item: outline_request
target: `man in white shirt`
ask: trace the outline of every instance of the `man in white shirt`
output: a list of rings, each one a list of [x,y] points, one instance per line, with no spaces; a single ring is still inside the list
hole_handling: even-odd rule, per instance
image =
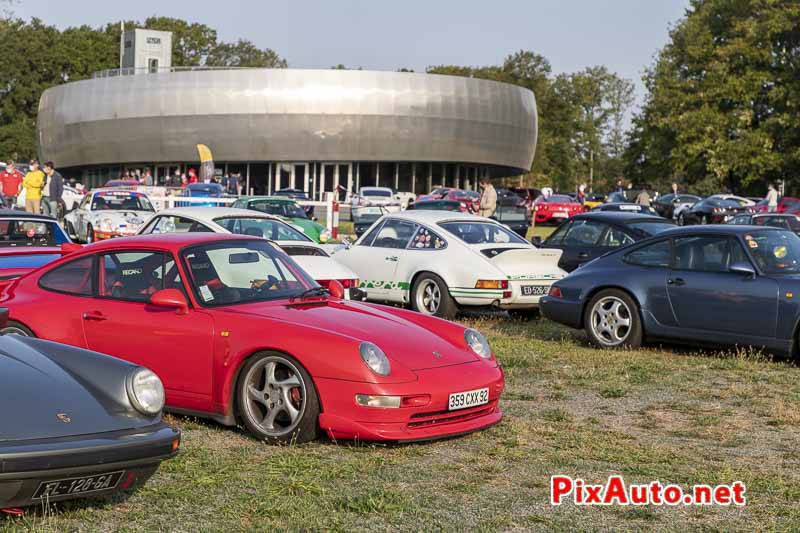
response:
[[[778,199],[778,192],[773,185],[774,184],[769,184],[767,194],[765,198],[767,201],[768,212],[772,213],[777,211]]]

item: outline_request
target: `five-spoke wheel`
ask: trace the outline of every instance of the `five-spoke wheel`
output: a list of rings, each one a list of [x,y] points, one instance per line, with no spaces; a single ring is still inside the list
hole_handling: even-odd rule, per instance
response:
[[[411,302],[414,310],[423,314],[445,318],[452,318],[456,315],[458,308],[456,303],[450,295],[446,283],[438,276],[431,273],[424,273],[416,279],[412,288]]]
[[[319,404],[317,394],[309,374],[298,362],[289,356],[278,353],[266,352],[250,359],[241,372],[238,388],[238,403],[240,416],[250,432],[257,436],[266,440],[279,442],[304,442],[315,439],[317,435],[317,419],[319,412]]]
[[[596,344],[605,347],[616,347],[623,346],[636,347],[641,345],[642,339],[642,330],[637,305],[629,295],[619,290],[610,289],[599,292],[588,304],[584,319],[584,327],[591,340]]]

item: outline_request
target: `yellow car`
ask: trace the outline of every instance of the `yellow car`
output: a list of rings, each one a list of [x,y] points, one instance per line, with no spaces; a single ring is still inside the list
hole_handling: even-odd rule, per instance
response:
[[[587,212],[602,204],[605,200],[606,196],[600,193],[588,193],[584,201],[584,205]]]

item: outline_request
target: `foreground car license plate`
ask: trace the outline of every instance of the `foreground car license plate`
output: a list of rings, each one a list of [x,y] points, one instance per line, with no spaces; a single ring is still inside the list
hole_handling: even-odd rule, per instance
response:
[[[521,294],[524,296],[539,295],[544,295],[548,293],[549,287],[548,285],[522,285],[521,288]]]
[[[116,472],[44,482],[41,483],[34,494],[33,499],[44,499],[70,495],[91,493],[115,488],[124,474],[124,470]]]
[[[448,405],[448,410],[455,410],[467,408],[488,403],[489,399],[489,387],[480,389],[450,394]]]

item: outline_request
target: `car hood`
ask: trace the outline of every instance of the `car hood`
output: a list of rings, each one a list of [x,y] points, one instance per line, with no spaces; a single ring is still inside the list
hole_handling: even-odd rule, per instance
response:
[[[0,406],[0,442],[4,441],[76,436],[95,433],[128,429],[141,426],[140,419],[130,416],[113,401],[104,401],[103,394],[52,360],[46,355],[30,346],[18,337],[11,335],[0,336]]]
[[[268,318],[290,322],[299,326],[323,331],[356,341],[369,341],[380,347],[389,358],[410,370],[420,370],[479,361],[479,357],[470,351],[463,338],[463,331],[459,326],[417,314],[405,319],[403,312],[395,313],[389,308],[372,304],[339,301],[330,299],[326,302],[307,300],[308,305],[291,305],[275,302],[249,304],[227,307],[226,311],[247,316]]]
[[[154,213],[147,211],[125,210],[111,210],[107,211],[92,211],[92,217],[96,219],[109,218],[113,220],[124,220],[126,221],[136,219],[140,221],[134,223],[139,223],[143,222],[152,216]]]
[[[304,256],[292,256],[293,260],[315,280],[332,280],[355,279],[359,277],[350,269],[330,257],[314,256]]]
[[[318,236],[320,232],[324,229],[321,225],[311,220],[306,219],[302,218],[290,218],[290,222],[303,229],[304,233],[309,236]]]
[[[560,279],[568,274],[557,266],[563,252],[558,249],[538,249],[521,245],[510,245],[494,244],[492,245],[481,245],[476,247],[485,256],[487,251],[497,250],[499,253],[493,257],[487,257],[488,261],[497,268],[511,280],[538,279]]]

